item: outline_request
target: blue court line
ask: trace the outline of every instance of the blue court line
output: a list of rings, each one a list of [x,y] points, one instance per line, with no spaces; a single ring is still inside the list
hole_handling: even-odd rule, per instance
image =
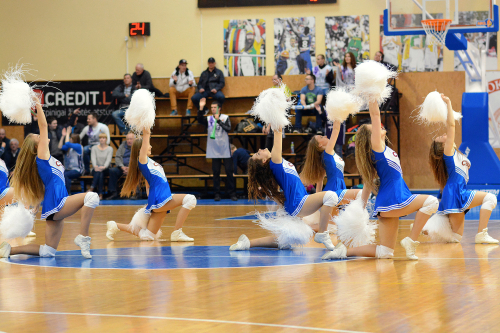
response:
[[[333,261],[321,260],[322,255],[328,251],[323,248],[296,248],[292,250],[283,250],[263,248],[256,248],[246,251],[230,251],[228,246],[197,246],[187,245],[185,246],[161,247],[144,247],[97,249],[91,249],[92,259],[85,259],[79,250],[63,251],[58,251],[55,257],[49,258],[43,258],[24,255],[16,255],[2,261],[8,263],[44,267],[103,269],[144,269],[148,270],[165,269],[193,269],[226,268],[263,267],[328,263]]]

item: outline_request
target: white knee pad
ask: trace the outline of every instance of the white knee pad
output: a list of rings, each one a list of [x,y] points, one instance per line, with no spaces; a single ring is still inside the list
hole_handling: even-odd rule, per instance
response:
[[[188,194],[183,199],[182,203],[182,207],[187,209],[190,210],[191,210],[196,207],[197,201],[196,197],[194,195]]]
[[[338,201],[338,197],[336,193],[332,191],[325,191],[325,193],[323,199],[323,205],[331,207],[335,207],[337,205]]]
[[[47,245],[41,245],[39,251],[39,256],[42,257],[55,257],[56,253],[56,249],[53,248]]]
[[[394,249],[392,249],[388,247],[382,245],[378,245],[377,247],[376,245],[376,258],[385,259],[389,259],[393,258],[394,253]]]
[[[418,210],[421,212],[427,215],[431,215],[435,213],[438,209],[439,205],[439,202],[437,198],[433,196],[429,196],[424,202],[423,206]]]
[[[94,192],[88,192],[85,197],[84,200],[84,206],[88,207],[93,208],[95,209],[99,204],[100,201],[99,198],[98,194]]]
[[[496,196],[490,193],[487,193],[483,200],[481,207],[481,209],[483,209],[491,211],[495,208],[497,204],[497,200]]]

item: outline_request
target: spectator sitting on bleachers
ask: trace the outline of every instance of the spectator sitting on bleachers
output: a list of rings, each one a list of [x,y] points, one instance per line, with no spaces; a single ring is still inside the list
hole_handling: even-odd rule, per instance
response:
[[[384,61],[384,55],[382,51],[377,51],[374,58],[375,61],[379,62],[385,66],[390,70],[393,71],[397,71],[397,67],[389,63],[385,62]]]
[[[302,131],[302,115],[316,115],[316,130],[317,134],[322,134],[322,120],[321,113],[320,109],[324,93],[323,90],[315,85],[315,74],[308,74],[305,79],[306,85],[300,92],[300,98],[301,106],[294,106],[296,115],[295,120],[294,133],[298,133]]]
[[[324,89],[323,90],[325,97],[330,88],[330,84],[325,80],[332,69],[332,67],[331,66],[325,63],[325,56],[322,54],[320,54],[316,56],[317,64],[318,65],[313,68],[312,73],[316,76],[316,80],[315,85],[322,89]]]
[[[132,133],[127,133],[126,140],[122,142],[119,148],[117,149],[115,157],[115,163],[116,167],[110,168],[109,173],[108,190],[109,196],[104,199],[108,200],[114,200],[120,197],[118,189],[118,182],[119,178],[128,173],[128,166],[129,164],[132,145],[135,139],[135,135]]]
[[[247,150],[243,148],[237,148],[232,143],[231,146],[231,154],[233,162],[233,173],[237,175],[237,171],[238,165],[244,174],[248,174],[248,161],[250,158],[250,152]]]
[[[85,126],[82,123],[78,122],[78,117],[80,113],[80,108],[76,108],[72,113],[67,124],[66,123],[65,127],[71,126],[71,134],[80,134],[83,130]]]
[[[332,69],[336,71],[336,87],[349,86],[353,86],[355,83],[355,78],[356,58],[352,52],[348,52],[344,55],[344,59],[342,65],[335,61],[333,63],[335,67]]]
[[[67,128],[63,128],[61,138],[59,142],[59,147],[64,154],[64,167],[65,169],[64,174],[66,186],[69,195],[71,195],[71,183],[72,179],[76,179],[80,177],[84,171],[83,158],[83,148],[80,142],[80,136],[77,134],[71,134],[72,127],[68,126]]]
[[[62,136],[62,128],[58,124],[58,120],[53,117],[47,117],[48,131],[49,145],[50,155],[60,161],[63,161],[63,154],[59,146],[59,142]]]
[[[99,194],[99,198],[102,199],[103,188],[104,182],[104,177],[109,175],[109,166],[110,166],[113,154],[113,148],[109,146],[107,142],[107,138],[106,134],[102,133],[99,136],[99,144],[92,147],[91,153],[91,157],[93,169],[93,182],[89,192],[95,192]]]
[[[212,57],[208,59],[208,68],[202,72],[198,84],[198,92],[191,98],[193,102],[198,108],[199,112],[203,110],[199,102],[204,98],[211,97],[218,101],[220,106],[224,103],[225,97],[221,90],[225,85],[224,75],[222,71],[216,68],[216,64],[215,59]]]
[[[132,76],[132,85],[137,89],[146,89],[154,93],[156,97],[164,97],[164,94],[153,85],[151,74],[146,70],[145,71],[144,66],[142,63],[138,63],[135,68],[135,71]]]
[[[118,85],[112,92],[113,97],[118,101],[119,109],[113,112],[112,116],[115,122],[119,129],[120,134],[127,134],[129,130],[128,126],[124,125],[123,119],[124,115],[130,104],[132,94],[133,94],[136,89],[132,84],[132,78],[130,74],[124,74],[123,84]]]
[[[195,93],[195,89],[196,85],[193,73],[187,67],[187,61],[184,59],[180,59],[179,64],[171,75],[169,85],[169,92],[171,108],[171,115],[178,115],[177,106],[177,97],[187,97],[188,99],[186,112],[186,116],[191,116],[191,110],[193,107],[193,103],[192,98]]]
[[[99,136],[101,133],[106,134],[107,138],[107,144],[109,145],[110,141],[110,137],[109,130],[108,126],[104,124],[97,121],[97,113],[90,113],[87,117],[87,123],[88,125],[84,127],[82,131],[79,135],[81,140],[86,136],[88,137],[88,145],[84,146],[84,162],[85,170],[86,174],[90,174],[90,156],[92,147],[99,144]]]
[[[9,140],[6,136],[6,133],[4,129],[2,128],[0,128],[0,144],[5,142],[6,146],[9,146],[10,138]]]
[[[13,170],[14,170],[19,153],[20,149],[19,146],[19,142],[17,139],[13,138],[9,140],[9,148],[7,148],[2,156],[2,158],[4,161],[9,171],[9,174],[12,174]]]
[[[220,170],[223,162],[226,174],[226,189],[233,201],[237,201],[235,190],[235,180],[233,176],[233,162],[231,158],[231,153],[228,133],[231,129],[231,125],[229,117],[220,113],[221,107],[217,101],[213,101],[211,105],[211,115],[205,118],[204,111],[206,100],[204,97],[200,102],[200,109],[197,116],[198,122],[206,126],[208,135],[207,139],[206,156],[207,159],[212,159],[213,180],[215,196],[215,201],[220,201]],[[215,134],[213,139],[212,133]]]

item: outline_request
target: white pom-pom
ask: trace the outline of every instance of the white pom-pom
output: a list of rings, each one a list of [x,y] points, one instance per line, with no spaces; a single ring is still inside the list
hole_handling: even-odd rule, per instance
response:
[[[338,121],[342,122],[346,120],[351,114],[356,114],[361,107],[361,103],[360,99],[356,96],[352,94],[344,87],[340,87],[333,89],[327,94],[325,107],[326,109],[328,119],[332,121]]]
[[[260,93],[255,102],[250,112],[250,114],[262,120],[265,124],[270,125],[273,130],[277,130],[285,127],[291,124],[288,118],[291,117],[287,114],[287,110],[293,105],[293,101],[288,99],[285,92],[285,86],[283,85],[278,88],[270,88]]]
[[[364,207],[363,200],[360,198],[350,202],[343,211],[341,211],[339,215],[333,217],[333,221],[337,226],[337,236],[345,245],[352,247],[356,247],[371,244],[375,242],[375,234],[378,226],[376,221],[370,221],[368,212]]]
[[[429,218],[422,231],[428,235],[433,241],[440,242],[455,242],[455,236],[452,230],[448,215],[441,215],[435,214]]]
[[[155,112],[156,105],[155,104],[154,93],[149,92],[147,89],[138,89],[132,96],[131,101],[128,109],[126,110],[124,119],[131,128],[135,131],[139,133],[145,128],[152,128],[154,125],[156,115]]]
[[[353,91],[354,94],[359,96],[367,102],[372,102],[376,101],[380,104],[390,97],[392,90],[392,86],[388,84],[388,80],[397,76],[397,72],[389,70],[386,66],[376,61],[368,60],[356,66],[355,71],[355,88]]]
[[[5,117],[11,122],[21,124],[26,124],[31,123],[32,119],[31,114],[31,109],[35,107],[36,103],[33,97],[37,96],[30,85],[24,81],[24,74],[28,71],[23,69],[23,65],[17,65],[3,74],[1,81],[2,90],[0,92],[0,109]]]
[[[425,99],[423,103],[417,107],[418,113],[416,117],[418,122],[422,124],[441,123],[447,124],[448,108],[446,102],[442,98],[440,92],[434,91],[428,94]],[[453,111],[454,118],[457,122],[459,120],[463,117],[460,113]]]
[[[277,239],[279,247],[282,248],[288,246],[302,246],[308,243],[312,237],[314,233],[310,226],[304,222],[301,218],[290,216],[282,207],[276,211],[276,215],[268,215],[270,214],[255,212],[259,220],[253,221],[258,224],[263,228],[271,232]]]
[[[27,236],[33,228],[34,222],[34,214],[32,214],[30,210],[26,209],[23,205],[19,204],[12,204],[4,208],[2,217],[0,221],[0,233],[2,236],[2,238],[8,239],[12,239],[21,237],[23,238]]]
[[[135,213],[130,223],[129,224],[129,229],[135,234],[136,234],[142,229],[146,229],[148,225],[151,215],[145,213],[145,207],[142,207]]]

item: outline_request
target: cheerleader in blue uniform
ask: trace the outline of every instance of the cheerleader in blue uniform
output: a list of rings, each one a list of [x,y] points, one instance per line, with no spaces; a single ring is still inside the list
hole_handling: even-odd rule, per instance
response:
[[[250,158],[248,165],[248,172],[249,180],[248,185],[249,199],[265,199],[269,198],[281,205],[290,216],[306,217],[321,209],[319,229],[314,238],[317,243],[322,243],[330,250],[334,249],[327,227],[333,208],[338,204],[338,197],[334,191],[326,191],[308,195],[302,182],[293,164],[282,158],[282,133],[280,129],[274,136],[274,144],[271,152],[267,149],[261,149]],[[251,247],[279,247],[275,237],[273,236],[250,240],[245,235],[241,235],[237,243],[231,246],[229,250],[247,250]]]
[[[91,238],[89,234],[89,226],[94,210],[99,204],[99,196],[93,192],[84,193],[68,196],[65,183],[64,170],[62,163],[50,155],[47,122],[40,102],[37,98],[36,105],[40,135],[30,133],[25,139],[19,154],[12,179],[15,197],[20,198],[20,202],[26,206],[37,207],[43,201],[43,205],[41,218],[46,220],[45,245],[30,244],[11,248],[11,246],[5,242],[0,245],[0,257],[6,257],[17,254],[26,254],[44,257],[54,257],[63,231],[63,220],[81,210],[81,220],[80,233],[73,242],[81,248],[82,255],[88,259],[92,258],[90,251]]]
[[[119,231],[124,231],[137,236],[144,240],[155,240],[158,232],[167,213],[172,209],[182,206],[177,216],[175,227],[171,235],[171,241],[180,241],[191,242],[195,240],[182,232],[182,227],[189,214],[190,210],[196,206],[197,201],[195,196],[190,194],[176,194],[172,195],[170,189],[163,167],[148,157],[150,156],[152,147],[150,143],[151,132],[149,128],[143,129],[143,138],[135,140],[132,146],[129,165],[129,170],[121,192],[121,197],[129,197],[136,193],[137,187],[145,183],[148,194],[148,202],[143,213],[150,215],[149,220],[145,229],[141,229],[131,228],[129,224],[121,224],[110,220],[107,224],[107,236],[110,240],[114,240],[114,235]]]
[[[442,198],[438,209],[437,214],[442,215],[448,215],[455,241],[460,243],[464,230],[464,221],[465,213],[470,209],[481,205],[478,232],[475,237],[475,243],[499,243],[499,241],[488,235],[488,230],[487,226],[492,210],[497,206],[497,198],[493,194],[480,191],[472,191],[466,189],[469,176],[470,161],[456,147],[454,142],[455,136],[455,122],[451,102],[449,98],[441,94],[448,107],[447,128],[447,133],[435,139],[432,143],[430,148],[429,161],[436,180],[439,184],[442,190]]]
[[[322,259],[344,258],[350,256],[359,256],[383,258],[392,258],[396,243],[399,224],[399,217],[407,215],[417,211],[413,228],[409,237],[404,238],[401,242],[406,251],[407,259],[416,260],[415,250],[419,243],[417,239],[420,232],[431,215],[437,211],[439,203],[436,197],[427,195],[412,195],[404,181],[399,159],[397,153],[386,146],[386,131],[381,128],[380,110],[376,102],[369,105],[370,114],[372,125],[362,125],[356,135],[356,163],[359,171],[364,181],[365,187],[377,194],[373,215],[379,219],[379,234],[381,245],[369,245],[347,249],[340,241],[333,251],[324,255]],[[380,178],[380,186],[375,183],[376,178]]]

